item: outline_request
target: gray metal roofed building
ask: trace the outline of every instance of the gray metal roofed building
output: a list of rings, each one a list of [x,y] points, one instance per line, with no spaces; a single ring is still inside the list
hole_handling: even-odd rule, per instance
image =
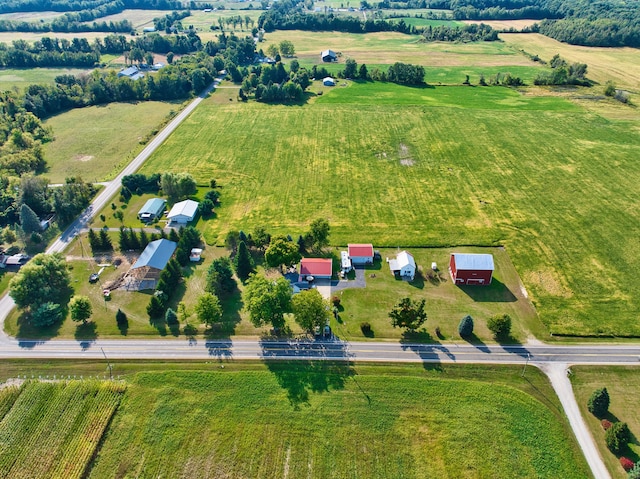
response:
[[[166,203],[166,200],[159,198],[153,198],[149,199],[139,211],[137,216],[141,221],[148,222],[153,221],[160,217],[164,211]]]
[[[135,290],[154,289],[162,271],[170,260],[177,247],[177,243],[166,239],[160,239],[149,243],[138,259],[127,273],[123,283],[126,290]]]

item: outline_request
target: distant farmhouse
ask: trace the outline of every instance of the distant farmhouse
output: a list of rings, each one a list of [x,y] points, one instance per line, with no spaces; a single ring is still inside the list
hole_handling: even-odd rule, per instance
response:
[[[139,71],[138,67],[134,66],[132,66],[121,70],[117,75],[119,77],[127,77],[131,79],[132,80],[136,80],[140,79],[144,77],[144,74]]]
[[[155,288],[161,273],[171,258],[178,244],[166,239],[160,239],[149,243],[138,259],[127,273],[124,281],[125,289],[136,291]]]
[[[332,260],[325,258],[303,258],[300,263],[299,281],[308,281],[316,279],[330,279],[332,276]]]
[[[165,208],[166,200],[159,198],[153,198],[149,199],[139,211],[137,216],[141,221],[146,222],[150,222],[154,221],[158,218],[163,214]]]
[[[478,254],[452,253],[450,257],[449,271],[455,284],[460,285],[489,285],[492,280],[492,276],[494,269],[494,262],[492,254]]]
[[[187,200],[174,204],[167,216],[170,226],[174,224],[180,225],[184,225],[193,220],[197,212],[199,204],[198,202],[191,200]]]
[[[337,54],[331,50],[326,50],[321,52],[321,58],[323,62],[336,62],[338,59]]]
[[[326,86],[334,86],[336,85],[335,80],[331,77],[325,77],[323,80],[323,85]]]
[[[389,266],[392,273],[401,277],[402,278],[406,278],[413,282],[416,270],[416,264],[414,259],[412,255],[406,251],[402,251],[393,259],[389,260]]]

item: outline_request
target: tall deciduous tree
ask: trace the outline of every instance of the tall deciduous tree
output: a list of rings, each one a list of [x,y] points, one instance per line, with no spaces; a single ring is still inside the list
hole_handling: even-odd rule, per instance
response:
[[[272,325],[275,329],[279,329],[283,327],[285,322],[284,318],[284,314],[290,312],[291,298],[292,292],[289,282],[285,279],[281,277],[274,281],[266,278],[262,275],[254,275],[248,280],[243,296],[245,306],[250,315],[250,319],[254,326],[259,327],[268,324]]]
[[[392,310],[389,315],[393,327],[401,327],[406,328],[411,331],[414,331],[422,325],[427,319],[427,314],[424,309],[425,307],[425,300],[413,301],[407,297],[401,300]]]
[[[487,322],[487,326],[489,330],[493,333],[495,338],[506,338],[510,335],[511,327],[511,317],[507,314],[497,315],[491,316]]]
[[[211,293],[206,293],[199,297],[195,309],[198,319],[203,323],[209,325],[221,321],[222,317],[222,309],[218,297]]]
[[[22,309],[30,308],[33,310],[45,302],[49,302],[65,306],[72,292],[70,279],[66,264],[63,257],[59,254],[38,254],[22,268],[10,282],[10,295],[14,300],[17,306]]]
[[[282,55],[286,57],[290,57],[294,55],[295,53],[295,48],[293,43],[289,40],[282,40],[279,45],[279,50]]]
[[[309,234],[313,242],[313,246],[319,249],[328,245],[328,239],[330,230],[330,226],[327,220],[320,218],[312,222],[310,226]]]
[[[601,418],[607,414],[609,406],[610,402],[610,398],[608,392],[606,388],[601,388],[594,391],[590,397],[588,401],[588,409],[595,417]]]
[[[282,265],[290,265],[300,261],[301,255],[297,244],[282,238],[277,238],[271,242],[265,253],[265,259],[268,265],[272,267],[279,267]]]
[[[295,321],[305,330],[311,332],[317,327],[322,327],[330,320],[329,306],[328,302],[321,296],[317,289],[309,289],[293,296],[292,301],[292,311],[295,317]]]
[[[70,302],[69,307],[71,315],[71,319],[75,322],[81,322],[85,323],[91,317],[92,311],[92,306],[90,301],[88,297],[84,296],[74,296]]]

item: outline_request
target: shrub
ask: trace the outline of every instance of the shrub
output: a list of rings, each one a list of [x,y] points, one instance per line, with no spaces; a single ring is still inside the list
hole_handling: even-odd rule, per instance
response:
[[[360,324],[360,328],[362,332],[365,336],[370,335],[372,331],[371,326],[369,322],[363,322],[361,323]]]
[[[628,473],[627,479],[640,479],[640,462],[639,460]]]
[[[624,470],[628,472],[633,468],[634,468],[634,462],[629,459],[625,457],[621,457],[620,459],[620,463]]]
[[[608,429],[605,434],[605,440],[608,448],[615,454],[619,454],[626,446],[630,439],[630,432],[626,423],[622,422],[617,422],[612,424],[611,428]]]
[[[603,419],[601,422],[601,424],[603,428],[605,431],[609,429],[612,425],[612,424],[609,420]]]
[[[333,296],[331,300],[334,307],[339,307],[341,302],[341,299],[337,296]]]
[[[608,392],[606,388],[601,388],[594,391],[590,397],[587,405],[589,410],[594,416],[602,418],[607,412],[610,404],[610,400]]]
[[[505,338],[510,335],[511,325],[511,317],[507,314],[503,314],[501,315],[495,315],[489,318],[487,322],[487,326],[489,330],[493,333],[495,338]]]
[[[462,338],[466,338],[470,337],[473,333],[474,324],[473,319],[470,315],[466,315],[460,322],[458,328],[459,334]]]

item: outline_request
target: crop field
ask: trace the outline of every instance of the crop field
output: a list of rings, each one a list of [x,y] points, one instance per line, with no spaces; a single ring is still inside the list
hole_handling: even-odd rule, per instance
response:
[[[47,22],[52,20],[63,15],[64,14],[60,12],[50,11],[43,11],[41,12],[26,12],[4,13],[0,14],[0,20],[15,21],[20,21],[31,22],[40,21]]]
[[[49,169],[46,175],[53,183],[62,183],[66,177],[81,176],[84,180],[94,182],[107,180],[115,176],[135,155],[144,146],[139,143],[144,139],[165,120],[171,111],[179,111],[180,103],[162,102],[141,102],[136,104],[132,103],[113,103],[102,106],[95,106],[72,110],[47,119],[45,124],[52,127],[55,139],[45,145],[44,150]]]
[[[640,92],[640,50],[632,48],[612,48],[579,46],[562,43],[540,34],[506,34],[499,34],[506,44],[525,51],[532,55],[537,54],[545,61],[549,61],[556,53],[571,62],[587,63],[588,67],[588,72],[587,76],[591,79],[603,84],[608,80],[613,80],[618,87],[627,88],[636,93]]]
[[[636,438],[640,436],[640,414],[639,410],[640,400],[640,386],[638,368],[617,366],[605,367],[593,366],[572,366],[571,380],[578,404],[603,458],[613,478],[623,479],[627,477],[617,457],[607,449],[605,441],[605,433],[602,427],[600,420],[591,414],[586,407],[589,398],[596,389],[606,387],[610,396],[609,414],[605,418],[612,422],[617,421],[627,422],[633,439],[622,455],[636,462],[640,460],[640,445]]]
[[[0,391],[0,429],[0,473],[2,477],[40,478],[44,477],[72,479],[85,477],[85,472],[111,419],[118,407],[125,388],[122,384],[85,381],[54,382],[26,382],[18,391],[15,386]]]
[[[485,24],[490,26],[495,29],[500,30],[506,30],[512,28],[519,30],[523,28],[528,27],[538,22],[538,20],[520,19],[518,20],[463,20],[462,22],[466,24]]]
[[[119,22],[125,20],[129,20],[135,29],[140,30],[145,27],[154,27],[153,18],[162,17],[172,12],[163,10],[145,10],[127,9],[119,13],[102,17],[99,18],[99,21],[112,22]],[[94,23],[92,21],[85,23]]]
[[[203,232],[208,243],[221,243],[228,229],[252,230],[256,225],[264,225],[273,233],[299,235],[315,217],[326,217],[332,225],[331,243],[336,245],[362,241],[381,246],[505,245],[541,317],[552,334],[639,335],[640,329],[632,319],[638,315],[636,270],[640,262],[635,202],[638,192],[638,122],[614,122],[588,112],[562,98],[523,95],[509,88],[473,87],[409,88],[388,84],[356,84],[336,88],[300,107],[229,103],[220,92],[202,105],[144,166],[143,171],[189,171],[200,181],[216,177],[223,186],[224,203],[217,211],[218,219]]]
[[[0,68],[0,89],[4,91],[13,89],[15,87],[22,89],[32,84],[47,84],[54,83],[55,77],[66,74],[69,75],[77,75],[90,72],[91,70],[68,68],[42,68],[20,69]]]
[[[120,477],[244,477],[377,478],[462,477],[585,478],[590,474],[575,444],[550,387],[538,371],[532,371],[528,381],[519,378],[519,368],[452,368],[411,366],[351,366],[340,363],[295,361],[291,363],[244,364],[226,363],[224,369],[211,365],[200,371],[141,372],[130,379],[122,403],[109,428],[100,452],[87,478]]]

